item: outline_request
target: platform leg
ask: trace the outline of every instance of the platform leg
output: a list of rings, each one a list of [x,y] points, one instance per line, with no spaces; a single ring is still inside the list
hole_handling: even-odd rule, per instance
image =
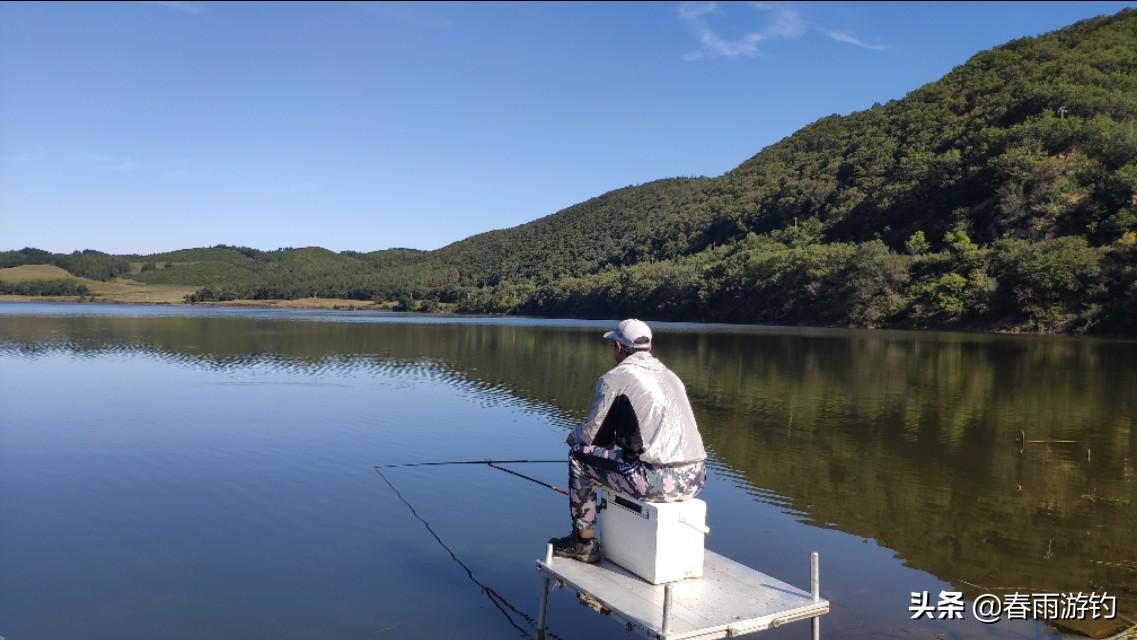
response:
[[[669,630],[672,605],[672,595],[673,585],[669,583],[665,585],[664,595],[663,616],[661,626],[661,631],[665,638]]]
[[[820,601],[819,576],[819,554],[816,552],[811,552],[811,595],[814,602]],[[811,621],[813,640],[819,640],[820,636],[820,616],[814,616]]]
[[[544,577],[543,582],[543,586],[538,617],[537,628],[537,640],[544,640],[545,636],[547,604],[548,600],[550,581],[549,577]]]

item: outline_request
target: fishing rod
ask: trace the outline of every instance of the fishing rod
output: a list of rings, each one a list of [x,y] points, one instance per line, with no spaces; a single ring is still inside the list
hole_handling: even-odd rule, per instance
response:
[[[563,495],[568,496],[568,492],[563,489],[537,479],[503,467],[498,466],[492,463],[487,463],[489,467],[502,471],[545,487]]]
[[[427,462],[379,465],[374,468],[405,468],[425,466],[471,465],[476,464],[524,464],[559,463],[564,465],[567,461],[564,458],[555,460],[492,460],[488,459],[474,460]]]
[[[494,469],[499,470],[531,482],[552,490],[563,495],[568,495],[567,491],[561,488],[532,477],[498,465],[505,464],[542,464],[551,463],[566,464],[565,459],[555,460],[488,460],[445,461],[397,464],[377,466],[373,468],[382,475],[381,469],[433,466],[468,465],[477,465],[484,464]]]

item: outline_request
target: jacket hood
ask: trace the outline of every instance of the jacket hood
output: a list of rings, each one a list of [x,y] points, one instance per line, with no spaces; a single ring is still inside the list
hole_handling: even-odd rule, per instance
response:
[[[641,351],[629,355],[621,362],[617,366],[621,367],[626,366],[640,368],[649,371],[659,371],[665,368],[663,364],[649,352],[645,351]]]

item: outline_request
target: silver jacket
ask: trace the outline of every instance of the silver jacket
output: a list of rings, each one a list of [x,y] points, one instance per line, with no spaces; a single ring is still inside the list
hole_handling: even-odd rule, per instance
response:
[[[591,445],[613,403],[620,395],[626,396],[638,420],[644,450],[638,458],[645,463],[670,465],[705,460],[706,452],[682,381],[661,362],[648,352],[640,351],[630,355],[600,378],[595,387],[593,402],[587,419],[575,428],[574,435],[577,442]]]

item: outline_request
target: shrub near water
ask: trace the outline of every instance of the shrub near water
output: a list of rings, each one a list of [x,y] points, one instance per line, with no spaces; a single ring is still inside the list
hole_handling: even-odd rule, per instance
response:
[[[1102,250],[1089,247],[1083,237],[1068,237],[1034,243],[1019,240],[1000,240],[995,244],[992,259],[995,276],[999,282],[1000,302],[1009,310],[1026,314],[1035,329],[1050,330],[1071,322],[1090,322],[1094,319],[1091,305],[1101,302],[1108,286],[1102,279]]]

